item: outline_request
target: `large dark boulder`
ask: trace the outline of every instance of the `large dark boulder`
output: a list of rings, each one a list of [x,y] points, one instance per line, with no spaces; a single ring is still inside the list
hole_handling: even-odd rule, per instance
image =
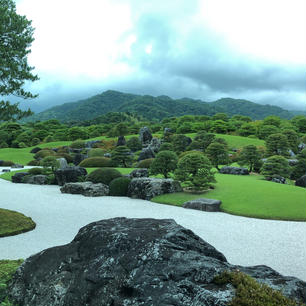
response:
[[[15,173],[12,177],[12,182],[15,183],[21,183],[23,182],[23,178],[28,175],[30,174],[27,172],[19,172]]]
[[[235,290],[231,285],[219,285],[213,282],[214,277],[226,270],[234,270],[238,269],[245,272],[259,280],[272,286],[276,289],[282,289],[285,295],[305,301],[305,283],[293,277],[284,277],[267,266],[242,267],[229,264],[223,254],[189,230],[170,220],[113,218],[92,223],[80,229],[73,241],[67,245],[50,248],[30,257],[18,268],[8,289],[9,297],[13,304],[25,306],[124,306],[168,306],[172,305],[183,306],[224,306],[229,305],[229,300],[233,297]]]
[[[149,145],[152,139],[152,135],[148,127],[142,127],[139,132],[139,139],[143,146],[145,146]]]
[[[304,187],[305,189],[306,185],[306,175],[303,175],[303,176],[296,180],[295,183],[296,186]]]
[[[246,168],[235,167],[229,166],[225,166],[221,168],[219,172],[223,174],[227,174],[240,175],[248,175],[249,173],[248,169]]]
[[[155,196],[170,193],[179,192],[183,191],[181,186],[179,182],[172,179],[164,179],[144,177],[139,177],[141,178],[136,178],[132,179],[129,185],[128,190],[128,196],[134,198],[149,200]]]
[[[87,175],[87,173],[86,169],[81,167],[75,166],[71,166],[61,169],[57,169],[55,172],[55,177],[58,183],[58,185],[62,186],[66,183],[73,182],[78,182],[79,177],[81,177]]]
[[[151,158],[155,158],[155,155],[153,151],[150,147],[146,147],[148,148],[143,148],[139,155],[138,160],[139,161]]]
[[[39,175],[28,175],[24,177],[23,178],[23,182],[28,184],[43,185],[48,184],[48,177],[45,175],[41,175],[41,174]]]
[[[41,150],[43,149],[39,147],[35,147],[29,152],[35,154]]]
[[[91,182],[78,182],[74,183],[65,183],[65,185],[59,189],[62,193],[77,194],[82,194],[82,195],[90,197],[105,196],[109,194],[109,188],[107,185],[100,183],[95,184]]]

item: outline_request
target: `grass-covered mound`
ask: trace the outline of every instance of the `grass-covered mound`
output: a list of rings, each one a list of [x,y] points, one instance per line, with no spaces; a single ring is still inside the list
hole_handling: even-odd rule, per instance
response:
[[[32,230],[36,227],[35,223],[30,217],[26,217],[26,216],[18,212],[4,209],[0,208],[0,237],[10,236],[15,235]]]
[[[218,199],[222,201],[221,208],[224,212],[237,215],[267,219],[302,221],[306,221],[306,207],[305,202],[306,194],[306,190],[292,185],[288,185],[280,184],[263,180],[261,175],[254,175],[242,176],[236,175],[216,174],[217,183],[214,190],[202,194],[180,193],[167,194],[155,197],[150,201],[180,206],[186,201],[202,197],[209,198]]]
[[[8,301],[6,297],[6,291],[7,285],[10,280],[17,269],[22,263],[24,261],[21,259],[17,260],[0,260],[0,306],[7,306],[11,305]]]
[[[241,272],[237,271],[232,272],[226,271],[215,277],[214,282],[217,284],[222,285],[229,284],[233,285],[236,290],[234,298],[230,302],[227,306],[301,306],[306,305],[290,299],[284,296],[280,291],[274,290],[265,284],[261,284],[251,277]]]

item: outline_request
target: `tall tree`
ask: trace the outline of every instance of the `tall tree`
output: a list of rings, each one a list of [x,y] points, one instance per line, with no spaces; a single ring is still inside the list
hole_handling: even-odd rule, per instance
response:
[[[254,168],[255,165],[260,163],[261,157],[260,151],[259,151],[255,145],[248,145],[243,147],[238,159],[238,164],[242,166],[246,165],[249,166],[249,172],[252,172]]]
[[[29,66],[27,60],[27,56],[30,52],[30,47],[34,39],[33,34],[34,30],[31,25],[31,21],[27,20],[25,16],[21,16],[16,13],[16,4],[11,0],[0,0],[0,96],[7,97],[11,95],[27,99],[36,97],[38,95],[34,95],[30,92],[23,89],[25,81],[33,81],[38,80],[38,76],[33,74],[32,71],[34,67]],[[29,110],[27,111],[23,111],[18,108],[18,104],[11,104],[10,102],[1,100],[0,103],[0,121],[17,120],[33,113]]]

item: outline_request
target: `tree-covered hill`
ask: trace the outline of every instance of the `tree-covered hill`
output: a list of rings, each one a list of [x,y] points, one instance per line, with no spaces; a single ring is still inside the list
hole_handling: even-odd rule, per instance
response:
[[[79,121],[90,120],[110,112],[126,112],[135,113],[144,118],[151,120],[160,120],[166,117],[189,115],[213,115],[221,112],[226,113],[231,116],[237,114],[248,116],[254,119],[262,119],[270,115],[275,115],[285,119],[288,119],[294,116],[293,112],[288,111],[276,106],[257,104],[249,101],[229,98],[225,98],[212,102],[205,102],[188,98],[178,99],[173,99],[167,96],[161,96],[155,97],[147,95],[137,95],[118,92],[109,90],[100,94],[81,101],[66,103],[62,105],[53,107],[30,117],[25,121],[34,121],[38,120],[42,121],[50,119],[57,119],[64,122],[71,121]]]

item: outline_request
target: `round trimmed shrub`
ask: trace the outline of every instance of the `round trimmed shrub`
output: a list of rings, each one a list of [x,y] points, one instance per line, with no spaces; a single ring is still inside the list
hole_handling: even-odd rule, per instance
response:
[[[28,170],[28,173],[32,175],[38,175],[43,174],[43,169],[41,168],[32,168]]]
[[[73,142],[69,145],[69,147],[77,149],[80,149],[85,148],[85,142],[82,140],[77,140]]]
[[[149,169],[151,165],[152,161],[153,163],[154,158],[148,158],[150,159],[145,159],[140,161],[137,166],[137,168],[145,168]]]
[[[127,177],[119,177],[112,180],[109,185],[109,195],[112,196],[127,196],[128,188],[131,179]]]
[[[113,163],[110,158],[102,157],[89,157],[91,158],[87,158],[80,162],[79,166],[82,167],[112,167]]]
[[[35,160],[36,159],[42,159],[48,156],[53,156],[57,154],[52,150],[48,149],[43,149],[39,151],[34,155]]]
[[[112,180],[114,179],[122,176],[120,172],[118,170],[111,168],[99,168],[101,169],[97,169],[92,172],[86,177],[86,181],[90,181],[94,183],[102,183],[108,185],[109,185]]]
[[[26,164],[29,166],[39,166],[40,165],[40,161],[38,160],[32,160]]]
[[[19,148],[25,148],[28,146],[23,142],[19,142],[18,147]]]
[[[107,151],[100,148],[94,148],[90,150],[88,154],[90,158],[91,157],[104,157],[104,155]]]
[[[10,167],[15,164],[13,161],[3,161],[2,166],[5,167]]]
[[[39,144],[40,143],[40,139],[36,137],[34,137],[31,142],[32,146],[35,146]]]

